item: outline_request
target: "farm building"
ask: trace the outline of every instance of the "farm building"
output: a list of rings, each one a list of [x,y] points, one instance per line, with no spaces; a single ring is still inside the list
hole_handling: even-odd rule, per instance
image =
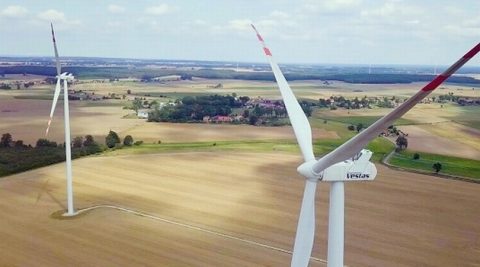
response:
[[[137,112],[137,117],[140,118],[144,119],[148,119],[148,116],[149,112],[153,111],[149,109],[139,109]]]

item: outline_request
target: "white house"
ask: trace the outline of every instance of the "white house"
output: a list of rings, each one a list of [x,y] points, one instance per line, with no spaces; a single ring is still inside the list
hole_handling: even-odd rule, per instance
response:
[[[144,119],[148,119],[148,113],[152,111],[149,109],[139,109],[137,112],[137,117],[140,118]]]

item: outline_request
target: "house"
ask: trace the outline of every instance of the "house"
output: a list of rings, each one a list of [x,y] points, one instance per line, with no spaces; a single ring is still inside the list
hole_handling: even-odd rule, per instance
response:
[[[169,76],[164,76],[156,77],[152,79],[153,81],[162,82],[175,81],[179,81],[181,80],[181,76],[179,75],[167,75]]]
[[[137,112],[137,117],[140,118],[144,119],[148,119],[148,114],[153,110],[147,109],[139,109]]]
[[[223,116],[217,115],[218,116],[214,116],[212,121],[217,123],[220,122],[220,123],[223,122],[232,122],[233,119],[231,117],[227,116]]]

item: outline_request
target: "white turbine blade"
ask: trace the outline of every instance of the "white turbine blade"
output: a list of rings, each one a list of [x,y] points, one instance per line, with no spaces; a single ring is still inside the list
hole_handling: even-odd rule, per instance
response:
[[[53,116],[58,99],[61,91],[61,80],[59,79],[57,79],[57,81],[55,89],[54,96],[51,109],[50,116],[48,123],[48,124],[45,135],[47,136],[49,131],[50,126],[53,118]]]
[[[333,164],[349,159],[361,151],[370,141],[376,137],[396,120],[402,116],[428,95],[480,51],[480,43],[479,43],[467,53],[449,68],[425,86],[417,93],[391,112],[377,121],[369,127],[334,150],[323,157],[314,164],[313,169],[315,173],[319,173]]]
[[[266,46],[264,40],[257,30],[254,25],[251,25],[255,31],[260,42],[262,44],[263,50],[270,64],[279,88],[289,116],[290,121],[294,130],[296,138],[302,152],[305,161],[315,160],[314,156],[312,144],[312,134],[310,125],[308,120],[287,82],[278,65],[273,59],[271,52]]]
[[[55,57],[56,65],[57,75],[60,75],[61,73],[61,64],[60,64],[58,51],[56,43],[55,35],[53,27],[53,25],[51,22],[51,30],[53,43],[54,47]]]
[[[305,189],[300,213],[299,218],[295,240],[291,264],[292,267],[307,267],[309,263],[314,242],[315,228],[315,194],[317,183],[306,179]]]

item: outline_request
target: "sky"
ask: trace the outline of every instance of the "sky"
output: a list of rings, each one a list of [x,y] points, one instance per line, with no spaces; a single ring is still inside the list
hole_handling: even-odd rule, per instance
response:
[[[60,55],[69,56],[134,58],[155,59],[180,59],[245,62],[265,62],[261,49],[249,24],[253,22],[264,37],[278,63],[351,64],[400,64],[449,65],[480,41],[480,0],[474,0],[298,0],[294,1],[280,0],[196,0],[138,0],[134,1],[122,0],[49,0],[0,0],[0,56],[51,56],[53,52],[50,34],[50,22],[54,23]],[[468,65],[480,66],[480,55]]]

